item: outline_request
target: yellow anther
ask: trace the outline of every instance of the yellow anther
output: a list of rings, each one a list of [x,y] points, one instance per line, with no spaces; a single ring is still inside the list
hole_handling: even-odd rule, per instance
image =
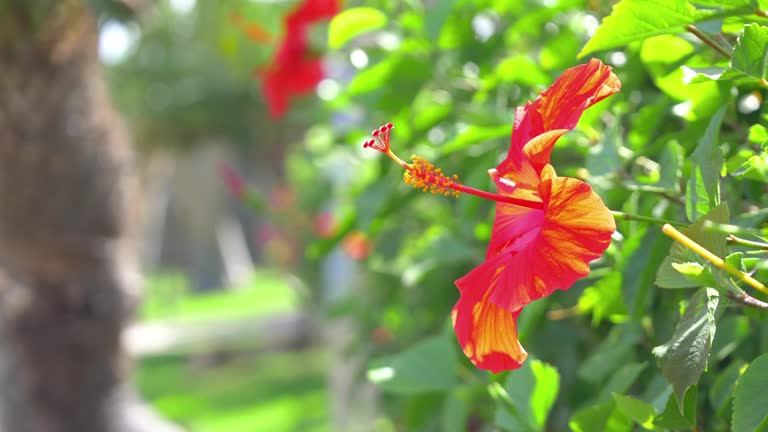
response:
[[[453,195],[459,197],[459,192],[455,189],[459,186],[457,174],[450,177],[446,176],[440,168],[435,168],[433,164],[421,157],[413,154],[411,158],[412,163],[408,165],[408,169],[404,172],[404,181],[414,188],[419,188],[425,192],[430,191],[434,194],[443,194],[446,196]]]

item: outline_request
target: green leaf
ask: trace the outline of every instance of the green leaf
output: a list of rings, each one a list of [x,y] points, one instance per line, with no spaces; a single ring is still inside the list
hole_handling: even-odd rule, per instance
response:
[[[757,124],[751,126],[749,130],[748,140],[753,143],[760,144],[762,146],[768,139],[768,130],[762,125]]]
[[[630,419],[644,428],[649,430],[653,430],[653,421],[657,414],[655,408],[650,404],[641,400],[632,397],[614,393],[613,397],[616,403],[617,409]]]
[[[430,3],[424,15],[424,23],[426,35],[430,40],[437,40],[446,21],[450,15],[454,7],[456,0],[440,0],[442,1]]]
[[[592,52],[623,46],[631,42],[636,41],[663,34],[681,32],[683,26],[694,22],[696,9],[685,0],[622,0],[614,6],[610,15],[604,19],[602,24],[577,56],[580,58]]]
[[[384,87],[387,82],[389,82],[395,71],[399,61],[399,58],[393,56],[385,59],[378,63],[363,70],[355,76],[349,84],[347,90],[349,95],[353,96],[370,92]]]
[[[636,327],[628,324],[613,326],[610,333],[581,365],[578,371],[578,376],[586,381],[595,382],[600,381],[632,359],[634,349],[641,336],[640,330]]]
[[[614,400],[582,409],[576,412],[569,422],[569,426],[573,432],[631,432],[633,424],[631,420],[618,409]]]
[[[698,7],[704,7],[715,8],[723,10],[742,9],[749,13],[758,7],[756,0],[692,0],[691,3]]]
[[[672,263],[671,265],[674,270],[681,274],[697,286],[716,286],[717,282],[709,267],[697,262],[688,262],[684,263]]]
[[[732,173],[733,176],[746,178],[763,182],[768,184],[768,153],[762,151],[761,153],[751,157]]]
[[[647,366],[647,362],[643,362],[639,363],[630,363],[623,366],[615,373],[610,378],[602,387],[597,400],[600,402],[610,400],[613,393],[623,393],[627,391],[635,381],[640,374]]]
[[[495,139],[511,135],[511,125],[489,126],[470,125],[460,133],[451,141],[445,144],[441,149],[443,154],[451,153],[465,148],[473,144],[493,139]]]
[[[379,10],[368,7],[355,7],[343,11],[334,17],[330,22],[328,40],[329,48],[335,50],[340,48],[351,39],[363,33],[383,27],[387,22],[387,16]]]
[[[740,361],[734,361],[723,371],[716,377],[709,391],[708,397],[711,405],[717,413],[720,413],[728,407],[727,404],[733,397],[733,392],[736,387],[737,381],[742,373],[742,369],[746,365]],[[721,333],[718,330],[718,335]]]
[[[724,359],[736,350],[736,349],[743,341],[749,337],[750,331],[749,319],[745,316],[728,316],[718,322],[717,333],[711,349],[711,354],[715,360],[719,361]]]
[[[534,359],[531,363],[531,368],[536,378],[536,386],[531,397],[530,403],[533,414],[534,423],[539,429],[543,430],[549,413],[557,397],[559,390],[560,379],[559,374],[556,368],[543,362]]]
[[[697,389],[694,385],[686,394],[684,404],[682,408],[678,405],[677,398],[670,394],[665,409],[653,422],[655,426],[674,430],[685,429],[691,429],[695,424],[695,417],[697,397]]]
[[[525,363],[520,369],[509,375],[503,388],[506,400],[515,408],[511,409],[504,405],[498,407],[496,415],[496,424],[508,430],[514,431],[523,430],[544,430],[547,417],[556,399],[559,389],[559,374],[555,368],[543,362],[534,359]]]
[[[689,220],[694,221],[700,216],[708,213],[710,209],[720,204],[720,174],[723,162],[723,157],[718,141],[722,121],[727,107],[722,107],[712,118],[702,138],[698,141],[698,145],[691,157],[693,168],[691,176],[688,181],[686,191],[686,214]]]
[[[551,79],[542,69],[540,65],[529,56],[520,54],[505,58],[496,66],[494,77],[497,81],[515,83],[528,86],[545,85],[549,83]]]
[[[579,299],[577,306],[578,310],[583,313],[592,311],[592,326],[599,325],[604,318],[608,318],[617,321],[623,320],[627,314],[627,309],[624,302],[623,294],[621,289],[622,283],[622,275],[620,271],[615,270],[610,272],[607,276],[600,279],[593,285],[586,288]]]
[[[732,425],[732,432],[744,432],[765,431],[761,427],[768,418],[768,391],[768,354],[763,354],[754,360],[739,379],[734,394]]]
[[[462,398],[455,392],[451,392],[446,397],[441,412],[441,431],[450,432],[466,432],[466,421],[469,414],[469,409],[468,402]]]
[[[367,371],[367,376],[370,381],[376,384],[384,391],[400,394],[409,394],[452,389],[457,383],[456,370],[458,363],[453,341],[443,334],[424,339],[401,353],[390,357],[374,360]]]
[[[660,163],[661,169],[660,178],[657,185],[673,191],[679,191],[680,187],[681,170],[683,158],[683,151],[678,142],[672,142],[666,145],[662,151]]]
[[[679,404],[682,404],[685,394],[689,387],[697,383],[701,375],[706,368],[710,349],[716,329],[715,314],[719,300],[719,294],[715,289],[705,288],[697,291],[691,298],[681,319],[676,328],[670,341],[653,349],[653,353],[658,359],[663,374],[673,386]]]
[[[761,26],[757,24],[747,24],[743,29],[733,50],[730,65],[732,69],[759,81],[765,80],[768,69],[768,27]]]
[[[660,288],[687,288],[699,286],[712,286],[717,281],[707,261],[680,244],[674,243],[671,248],[670,253],[663,261],[657,272],[656,283]],[[724,256],[726,248],[726,234],[713,230],[705,229],[704,225],[709,222],[719,224],[726,224],[730,222],[728,206],[723,203],[710,210],[710,211],[690,226],[680,231],[706,249],[718,256]],[[699,275],[694,274],[697,266],[708,269]]]

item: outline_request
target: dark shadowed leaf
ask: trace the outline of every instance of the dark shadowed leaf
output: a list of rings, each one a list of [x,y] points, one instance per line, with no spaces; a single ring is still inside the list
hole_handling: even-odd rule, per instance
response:
[[[375,383],[383,390],[388,392],[404,394],[446,390],[455,386],[457,382],[456,369],[458,364],[453,340],[444,335],[440,335],[427,338],[396,355],[382,359],[374,360],[367,371],[367,376],[370,381]]]
[[[733,361],[725,370],[721,371],[710,388],[708,396],[710,404],[715,411],[719,413],[723,411],[727,408],[727,404],[732,400],[737,381],[742,373],[742,369],[746,365],[740,361]]]
[[[632,385],[640,374],[647,366],[647,362],[640,363],[630,363],[623,366],[615,373],[609,379],[602,388],[598,397],[599,402],[611,400],[612,394],[617,393],[621,394],[627,391]]]
[[[646,429],[653,429],[653,421],[657,414],[656,410],[651,404],[635,398],[615,393],[613,396],[618,410],[633,421]]]
[[[665,409],[659,416],[654,419],[653,424],[658,427],[675,430],[682,429],[692,429],[695,425],[695,419],[697,395],[698,391],[695,385],[686,394],[682,410],[678,404],[677,399],[674,395],[670,394]]]
[[[697,383],[701,375],[706,368],[709,354],[716,327],[715,314],[719,300],[719,295],[716,290],[709,288],[701,288],[691,298],[682,317],[675,330],[671,340],[664,344],[653,349],[653,353],[659,360],[659,364],[664,375],[673,386],[679,404],[681,404],[689,387]]]

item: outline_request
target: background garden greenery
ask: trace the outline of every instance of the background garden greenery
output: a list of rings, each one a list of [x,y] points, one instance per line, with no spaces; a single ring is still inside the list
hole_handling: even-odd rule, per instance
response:
[[[569,289],[533,303],[519,316],[519,337],[531,356],[520,370],[494,375],[475,369],[461,353],[450,325],[450,310],[459,296],[453,282],[483,260],[493,221],[493,204],[474,197],[445,198],[412,190],[402,183],[401,167],[361,146],[372,128],[393,122],[393,149],[400,154],[417,153],[474,188],[492,189],[487,173],[507,152],[515,108],[534,98],[564,70],[595,56],[612,65],[623,84],[622,91],[586,112],[576,129],[559,140],[551,157],[559,175],[586,179],[612,210],[671,220],[690,226],[682,231],[734,266],[768,282],[764,249],[737,244],[727,233],[764,244],[768,183],[767,120],[762,106],[768,84],[768,1],[743,0],[499,1],[488,0],[378,1],[352,3],[326,27],[312,34],[329,67],[317,95],[298,103],[277,128],[307,127],[284,152],[284,179],[298,196],[297,207],[310,216],[331,210],[339,228],[330,238],[319,238],[304,226],[297,249],[301,258],[290,266],[310,290],[298,303],[326,321],[351,320],[356,336],[345,350],[366,355],[368,367],[357,379],[373,381],[382,394],[375,430],[452,431],[480,430],[616,432],[638,430],[753,431],[768,427],[768,324],[765,311],[743,305],[744,293],[764,301],[766,297],[664,237],[658,225],[633,221],[620,221],[613,243],[602,258],[592,263],[592,273]],[[147,145],[183,147],[213,135],[267,147],[274,135],[250,71],[267,61],[273,47],[249,40],[230,20],[232,13],[279,34],[279,19],[292,5],[242,1],[201,3],[184,16],[161,10],[150,22],[132,58],[112,68],[115,94]],[[299,357],[283,354],[258,360],[261,378],[244,379],[242,393],[228,395],[179,377],[184,367],[173,359],[147,360],[138,378],[146,394],[169,416],[205,430],[250,430],[247,425],[268,417],[269,404],[244,416],[243,424],[227,429],[232,406],[268,396],[273,403],[307,401],[295,412],[323,424],[322,352],[310,350]],[[374,249],[357,267],[354,285],[339,295],[329,296],[322,265],[350,232],[364,232]],[[172,68],[154,69],[141,59],[163,49]],[[224,310],[237,309],[249,300],[241,292],[240,301],[210,300]],[[305,423],[285,424],[258,430],[309,430]],[[148,318],[169,313],[150,301],[144,308]],[[181,314],[199,314],[198,300],[185,300]],[[158,103],[158,93],[136,91],[149,85],[168,94]],[[227,374],[242,376],[244,363],[235,362]],[[214,383],[233,378],[213,374],[203,379]],[[179,397],[161,394],[178,385]]]

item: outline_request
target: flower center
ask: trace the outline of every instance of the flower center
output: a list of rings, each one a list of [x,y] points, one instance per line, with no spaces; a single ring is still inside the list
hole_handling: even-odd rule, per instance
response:
[[[430,191],[434,194],[444,194],[446,197],[452,195],[458,198],[460,184],[458,181],[458,175],[447,177],[440,168],[435,168],[433,164],[429,162],[421,156],[411,155],[411,163],[404,173],[404,179],[405,183],[410,185],[414,188],[420,188],[425,192]]]
[[[410,164],[403,161],[391,150],[390,139],[390,131],[395,127],[391,122],[371,132],[373,138],[364,143],[363,148],[371,148],[385,154],[404,168],[404,181],[413,187],[421,189],[425,192],[430,191],[435,194],[451,195],[458,197],[461,192],[477,196],[494,201],[534,209],[544,209],[543,203],[538,201],[530,201],[509,196],[491,193],[466,186],[460,183],[457,175],[449,176],[445,175],[440,168],[435,168],[435,166],[422,157],[412,154]]]

